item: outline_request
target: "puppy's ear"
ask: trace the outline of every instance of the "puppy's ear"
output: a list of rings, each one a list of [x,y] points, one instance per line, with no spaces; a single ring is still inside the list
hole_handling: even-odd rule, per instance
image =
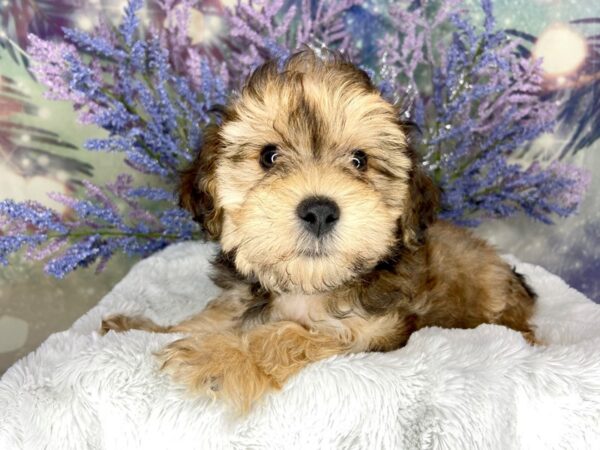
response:
[[[404,243],[407,247],[412,248],[422,244],[426,229],[437,219],[437,214],[440,204],[440,190],[422,168],[420,159],[415,151],[411,147],[407,151],[412,163],[412,167],[409,179],[409,189],[406,209],[401,219],[401,230]]]
[[[192,213],[194,218],[203,228],[208,238],[216,241],[220,236],[222,225],[222,209],[217,205],[216,192],[216,172],[217,160],[220,147],[219,126],[212,125],[207,128],[204,138],[204,144],[193,162],[186,169],[181,172],[180,181],[178,189],[179,199],[179,205]]]

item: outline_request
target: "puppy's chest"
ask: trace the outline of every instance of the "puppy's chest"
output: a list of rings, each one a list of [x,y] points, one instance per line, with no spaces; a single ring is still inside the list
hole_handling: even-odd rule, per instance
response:
[[[326,309],[327,297],[323,295],[282,294],[274,298],[271,303],[271,320],[275,321],[288,320],[300,323],[306,326],[310,326],[317,322],[331,319],[327,313]]]

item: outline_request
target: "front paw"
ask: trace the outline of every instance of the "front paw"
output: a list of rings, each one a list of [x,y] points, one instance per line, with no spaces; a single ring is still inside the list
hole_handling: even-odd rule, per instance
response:
[[[128,317],[120,314],[116,314],[108,317],[102,320],[100,329],[99,331],[101,335],[105,335],[110,331],[114,331],[118,333],[130,330],[132,328],[130,323],[131,319]]]
[[[110,331],[114,331],[118,333],[130,330],[140,330],[152,332],[166,333],[170,332],[171,327],[158,325],[148,318],[139,315],[127,316],[121,314],[117,314],[108,317],[102,320],[100,331],[100,335],[105,335]]]
[[[163,349],[157,355],[162,364],[161,369],[169,373],[174,380],[187,386],[189,390],[195,393],[225,400],[239,413],[245,413],[249,411],[253,404],[271,389],[276,389],[280,387],[276,382],[257,366],[248,353],[240,337],[233,334],[216,334],[196,337],[187,337],[173,342]]]

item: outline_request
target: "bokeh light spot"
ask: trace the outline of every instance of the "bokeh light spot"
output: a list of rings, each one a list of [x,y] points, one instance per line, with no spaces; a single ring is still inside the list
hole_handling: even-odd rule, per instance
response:
[[[533,58],[542,58],[542,68],[546,75],[559,77],[571,74],[576,71],[586,58],[587,54],[587,44],[585,38],[580,34],[566,25],[558,23],[550,26],[540,35],[533,49]]]

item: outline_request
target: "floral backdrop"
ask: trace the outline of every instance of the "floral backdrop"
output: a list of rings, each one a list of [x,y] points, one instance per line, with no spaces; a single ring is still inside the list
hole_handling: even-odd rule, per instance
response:
[[[536,0],[530,1],[476,1],[440,0],[368,1],[270,0],[254,1],[150,0],[110,1],[106,0],[0,1],[0,263],[5,265],[0,280],[0,333],[26,336],[8,350],[12,356],[22,355],[30,323],[22,318],[36,308],[36,300],[23,298],[23,293],[45,287],[39,295],[63,302],[89,306],[125,272],[135,258],[146,256],[173,242],[203,237],[190,216],[178,207],[173,191],[179,171],[201,148],[203,126],[220,118],[214,107],[225,102],[251,70],[266,59],[283,59],[303,44],[322,54],[332,50],[345,54],[366,70],[386,98],[398,105],[401,120],[414,129],[413,141],[433,179],[444,190],[441,217],[475,229],[503,250],[552,270],[596,301],[600,301],[600,224],[597,176],[600,121],[600,7],[593,1]],[[101,275],[90,276],[90,267]]]

